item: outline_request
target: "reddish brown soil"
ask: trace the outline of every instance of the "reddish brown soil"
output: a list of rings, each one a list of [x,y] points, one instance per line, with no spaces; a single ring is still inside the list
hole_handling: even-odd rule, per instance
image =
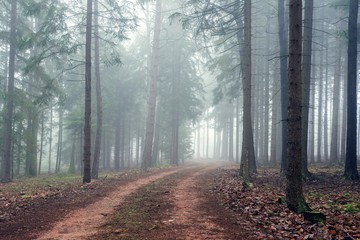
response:
[[[5,219],[0,222],[0,236],[4,239],[98,239],[114,239],[105,231],[106,222],[110,221],[116,210],[120,208],[127,202],[132,202],[137,191],[147,185],[159,179],[166,179],[161,193],[149,201],[161,201],[154,210],[148,210],[154,218],[158,217],[161,222],[148,221],[153,231],[149,231],[144,234],[134,234],[135,238],[129,238],[129,230],[124,238],[116,232],[116,239],[160,239],[179,239],[232,239],[241,232],[235,224],[236,220],[224,212],[225,208],[217,204],[217,200],[209,195],[207,184],[211,174],[220,164],[195,164],[177,168],[139,174],[129,177],[100,181],[84,186],[87,190],[75,195],[72,190],[47,199],[39,198],[23,208],[17,209],[16,214],[12,214],[10,219]],[[161,204],[162,208],[157,207]]]
[[[118,177],[94,181],[90,184],[71,187],[52,194],[48,196],[31,199],[27,201],[15,201],[15,195],[13,201],[8,201],[13,197],[9,196],[0,200],[0,239],[12,240],[13,239],[37,239],[41,235],[54,228],[55,225],[67,221],[70,215],[80,209],[87,209],[91,212],[91,205],[96,203],[103,199],[112,195],[113,191],[122,186],[125,186],[138,180],[147,178],[154,175],[167,173],[175,170],[173,169],[165,169],[161,170],[155,170],[144,172],[129,172],[119,173]]]

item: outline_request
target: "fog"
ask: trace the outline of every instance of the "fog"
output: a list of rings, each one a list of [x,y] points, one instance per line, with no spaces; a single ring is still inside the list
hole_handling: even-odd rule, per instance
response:
[[[0,108],[3,118],[0,122],[2,174],[3,181],[24,175],[33,176],[43,173],[90,173],[96,179],[99,171],[183,164],[191,159],[226,160],[239,163],[244,155],[242,149],[249,149],[251,158],[259,165],[281,166],[284,150],[284,124],[287,124],[286,87],[281,71],[288,71],[280,65],[286,63],[288,55],[282,55],[281,46],[288,49],[288,1],[272,0],[251,2],[251,18],[245,21],[243,1],[195,1],[187,0],[165,1],[131,1],[34,0],[26,1],[4,1],[0,8],[0,83],[1,95]],[[303,66],[310,66],[308,82],[303,91],[308,93],[308,99],[301,107],[308,110],[308,120],[302,128],[306,133],[306,158],[309,163],[325,162],[333,164],[344,163],[346,154],[347,108],[347,86],[348,6],[341,1],[331,0],[314,1],[310,38],[306,38],[304,27],[303,52]],[[359,134],[355,127],[356,150],[360,149]],[[246,38],[250,19],[250,46]],[[305,41],[311,41],[310,54],[304,54],[309,48]],[[285,8],[283,15],[278,10],[282,3]],[[309,22],[303,9],[304,25]],[[359,114],[355,111],[355,122],[360,121]],[[251,62],[244,65],[248,56]],[[281,36],[286,36],[283,43]]]

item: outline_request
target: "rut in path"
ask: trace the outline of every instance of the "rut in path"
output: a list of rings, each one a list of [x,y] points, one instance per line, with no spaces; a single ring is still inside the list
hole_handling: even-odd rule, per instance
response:
[[[200,178],[201,176],[220,166],[217,165],[200,169],[196,172],[183,180],[174,188],[173,193],[170,198],[174,200],[175,206],[174,210],[170,214],[168,220],[163,223],[173,225],[173,232],[170,234],[178,237],[175,239],[184,239],[189,240],[198,239],[196,240],[205,239],[217,239],[215,240],[227,239],[224,229],[217,225],[214,221],[214,217],[209,215],[208,213],[200,209],[200,204],[206,200],[201,194],[201,190],[204,186],[200,183]],[[167,233],[163,233],[165,238],[166,238]]]
[[[101,226],[108,220],[107,216],[114,214],[116,207],[120,206],[128,196],[135,192],[140,188],[152,182],[180,171],[185,173],[184,177],[180,177],[179,181],[171,188],[168,201],[174,202],[174,209],[166,214],[168,218],[163,222],[165,231],[157,235],[156,239],[227,239],[225,230],[215,223],[216,222],[213,216],[207,212],[207,209],[201,209],[200,205],[207,201],[203,194],[203,185],[202,180],[205,175],[223,164],[209,164],[197,164],[180,167],[174,170],[143,178],[120,186],[102,199],[84,208],[74,211],[62,220],[56,223],[52,229],[36,238],[40,240],[68,240],[89,239],[96,234]]]
[[[94,203],[82,209],[77,210],[68,215],[66,218],[54,225],[54,227],[49,231],[36,238],[40,240],[74,240],[85,239],[97,232],[97,228],[106,222],[106,216],[112,214],[115,208],[121,204],[127,196],[131,194],[140,188],[151,182],[167,176],[176,172],[184,168],[182,168],[172,171],[166,172],[140,179],[119,187],[101,200]]]

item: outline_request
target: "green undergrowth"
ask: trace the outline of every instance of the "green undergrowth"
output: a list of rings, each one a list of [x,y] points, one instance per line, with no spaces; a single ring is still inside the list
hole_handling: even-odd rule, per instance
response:
[[[82,186],[82,176],[77,174],[52,174],[48,175],[42,175],[35,177],[23,177],[14,179],[12,182],[0,185],[0,196],[22,196],[22,198],[26,198],[33,197],[36,195],[43,195],[50,191],[51,192],[55,192],[73,188],[77,188]],[[100,174],[99,175],[99,179],[110,179],[116,177],[116,173],[110,172],[105,172]]]

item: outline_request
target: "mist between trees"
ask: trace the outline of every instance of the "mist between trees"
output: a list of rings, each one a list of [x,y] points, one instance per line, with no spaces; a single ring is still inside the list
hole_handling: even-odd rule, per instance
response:
[[[287,175],[292,161],[289,154],[293,154],[301,163],[297,165],[303,177],[310,177],[306,164],[321,163],[345,166],[345,178],[358,179],[356,156],[360,147],[357,126],[360,120],[357,108],[357,15],[358,1],[323,0],[315,1],[296,1],[274,0],[260,1],[240,0],[224,1],[202,0],[155,1],[59,0],[30,0],[26,1],[6,0],[0,6],[0,74],[1,96],[1,177],[5,183],[21,175],[34,176],[43,173],[82,172],[86,183],[98,177],[98,170],[145,168],[167,164],[181,164],[192,158],[229,160],[241,164],[241,173],[256,172],[257,165],[278,166],[280,171]],[[292,143],[299,147],[292,152]]]

